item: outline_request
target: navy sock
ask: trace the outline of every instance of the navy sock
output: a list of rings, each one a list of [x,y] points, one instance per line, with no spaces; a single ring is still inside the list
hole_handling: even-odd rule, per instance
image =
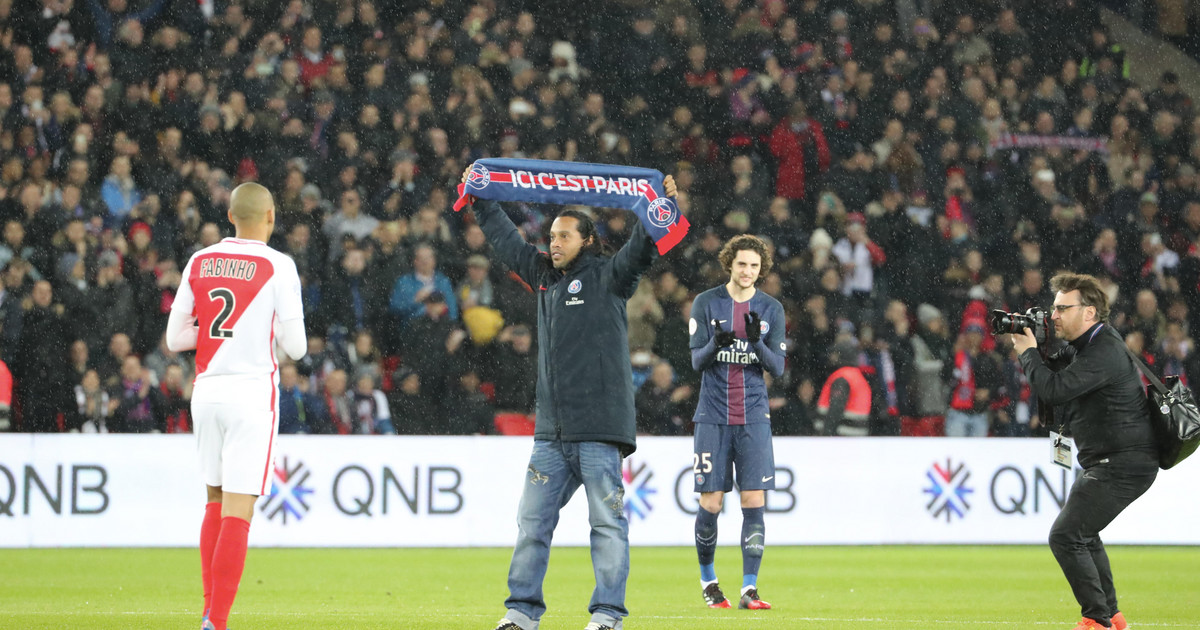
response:
[[[707,511],[707,510],[699,506],[695,523],[695,541],[701,572],[702,581],[711,582],[716,580],[714,565],[715,550],[717,545],[717,521],[718,515]]]
[[[764,507],[756,508],[743,508],[742,543],[743,567],[743,588],[750,586],[755,586],[765,545]]]

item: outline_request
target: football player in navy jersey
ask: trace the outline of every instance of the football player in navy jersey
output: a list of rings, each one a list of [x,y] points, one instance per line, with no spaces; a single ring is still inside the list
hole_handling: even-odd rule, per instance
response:
[[[764,491],[776,487],[767,388],[764,379],[764,369],[777,378],[783,373],[786,351],[784,310],[779,301],[755,288],[772,267],[772,256],[765,242],[753,235],[740,235],[729,240],[719,253],[719,261],[731,277],[727,283],[701,293],[693,302],[689,327],[693,368],[702,373],[699,402],[693,419],[695,424],[693,468],[696,490],[701,496],[694,529],[705,602],[712,608],[732,607],[720,588],[713,563],[717,537],[717,519],[722,509],[724,494],[732,490],[735,470],[743,515],[742,535],[743,579],[739,609],[769,609],[771,605],[759,598],[756,582],[765,542]]]

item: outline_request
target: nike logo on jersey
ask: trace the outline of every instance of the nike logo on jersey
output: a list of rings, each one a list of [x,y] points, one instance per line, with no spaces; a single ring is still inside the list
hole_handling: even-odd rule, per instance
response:
[[[775,476],[763,476],[761,480],[762,483],[765,483],[771,480]]]

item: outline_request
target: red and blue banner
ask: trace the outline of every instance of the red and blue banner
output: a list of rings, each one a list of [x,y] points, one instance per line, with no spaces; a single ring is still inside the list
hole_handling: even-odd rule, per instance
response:
[[[459,198],[453,207],[459,211],[475,197],[499,201],[515,201],[628,209],[635,213],[655,243],[660,254],[664,254],[681,241],[691,225],[673,200],[665,194],[663,183],[664,175],[657,170],[616,165],[523,159],[490,158],[477,160],[469,171],[466,183],[458,185]]]

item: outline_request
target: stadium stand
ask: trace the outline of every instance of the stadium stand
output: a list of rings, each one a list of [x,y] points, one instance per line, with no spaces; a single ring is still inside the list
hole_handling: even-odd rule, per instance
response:
[[[387,395],[399,433],[469,431],[460,414],[532,413],[531,335],[511,333],[536,323],[528,288],[494,261],[470,213],[449,210],[458,176],[473,159],[493,155],[642,165],[674,174],[693,233],[653,267],[631,313],[631,349],[668,361],[680,386],[695,382],[686,356],[689,297],[723,280],[714,250],[732,233],[751,232],[770,239],[777,265],[761,288],[784,302],[788,315],[789,369],[771,385],[776,433],[811,434],[817,394],[831,370],[829,348],[850,343],[873,390],[872,433],[938,435],[953,396],[965,395],[995,437],[1046,434],[1007,340],[987,331],[986,312],[1049,305],[1048,278],[1065,268],[1101,276],[1114,302],[1113,323],[1153,370],[1199,382],[1200,364],[1189,329],[1200,302],[1200,118],[1176,73],[1160,72],[1138,85],[1136,58],[1108,29],[1095,3],[1066,0],[960,3],[865,0],[629,0],[595,3],[585,12],[566,0],[455,2],[412,0],[340,1],[18,0],[0,4],[0,355],[15,382],[9,431],[183,431],[192,364],[160,343],[181,268],[191,253],[232,233],[225,214],[230,190],[242,181],[259,181],[275,192],[279,219],[272,245],[293,256],[303,279],[310,353],[295,366],[308,404],[319,405],[326,375],[343,369],[354,383],[367,373]],[[1196,41],[1193,28],[1143,2],[1137,20],[1161,46]],[[508,212],[528,234],[540,234],[557,209],[517,203]],[[604,239],[620,245],[634,219],[623,211],[597,211]],[[405,288],[445,281],[445,308],[404,302]],[[413,260],[420,244],[434,252],[433,270]]]

